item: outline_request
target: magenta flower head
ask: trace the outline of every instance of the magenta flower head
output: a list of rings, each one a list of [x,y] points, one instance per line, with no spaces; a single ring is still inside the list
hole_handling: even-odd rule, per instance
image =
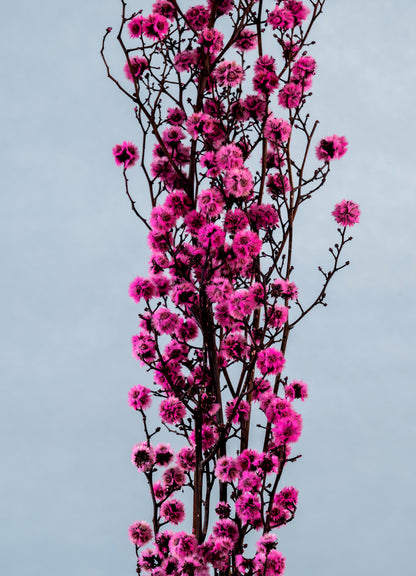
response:
[[[338,204],[336,205],[332,213],[337,223],[343,226],[352,226],[359,222],[360,212],[359,205],[351,201],[343,200]]]
[[[149,542],[152,538],[152,531],[151,527],[147,522],[143,521],[139,521],[132,524],[129,528],[129,536],[132,543],[139,547]]]
[[[137,161],[139,157],[139,153],[137,148],[134,144],[130,142],[125,141],[121,144],[117,144],[112,150],[115,161],[118,166],[122,165],[126,168],[132,167]]]
[[[334,159],[338,159],[342,157],[347,151],[348,143],[344,136],[333,135],[333,136],[322,139],[316,148],[316,155],[319,160],[324,160],[326,163]]]

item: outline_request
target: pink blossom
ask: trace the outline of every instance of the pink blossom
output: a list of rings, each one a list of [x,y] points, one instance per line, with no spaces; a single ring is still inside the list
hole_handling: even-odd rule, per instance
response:
[[[174,66],[177,72],[189,72],[192,66],[196,65],[198,61],[198,53],[194,50],[185,50],[185,51],[177,53],[174,58]]]
[[[207,26],[209,19],[210,14],[210,10],[206,6],[200,5],[190,7],[185,14],[185,19],[193,29],[199,31]]]
[[[256,524],[261,518],[261,503],[258,495],[245,492],[236,500],[235,506],[237,515],[241,519],[243,523]]]
[[[300,414],[294,413],[291,416],[282,418],[278,422],[273,430],[273,434],[276,444],[279,445],[285,443],[291,443],[296,442],[299,438],[301,434],[302,428],[302,418]]]
[[[137,277],[132,282],[129,287],[129,294],[132,299],[137,303],[143,298],[147,301],[156,296],[157,292],[154,283],[151,279],[147,278]]]
[[[310,56],[301,56],[295,63],[292,70],[292,80],[301,83],[305,88],[309,88],[311,84],[311,77],[315,74],[316,68],[316,62],[314,58]]]
[[[234,61],[221,61],[218,65],[214,72],[215,79],[220,86],[236,86],[244,81],[245,74],[241,66]]]
[[[217,188],[210,188],[212,189],[202,190],[198,196],[198,206],[201,212],[204,216],[214,218],[220,215],[224,207],[224,203],[223,198],[220,192]]]
[[[285,108],[294,108],[298,107],[301,101],[303,93],[302,87],[292,82],[287,84],[279,91],[278,98],[279,105]]]
[[[286,508],[290,511],[294,511],[297,505],[298,497],[298,490],[293,487],[284,487],[279,493],[275,495],[274,499],[274,503],[281,505]]]
[[[164,472],[162,477],[164,486],[171,492],[179,489],[185,484],[186,478],[182,468],[174,466],[169,468]]]
[[[256,303],[251,292],[246,289],[241,289],[233,292],[229,301],[229,306],[230,312],[234,318],[242,320],[248,317],[253,311],[256,307]]]
[[[360,217],[360,213],[359,205],[351,201],[345,199],[338,203],[335,207],[332,213],[337,223],[343,226],[352,226],[359,222]]]
[[[273,198],[278,199],[279,196],[285,196],[288,191],[290,191],[290,186],[289,179],[284,175],[279,172],[273,174],[269,174],[267,178],[267,188]]]
[[[176,217],[171,209],[163,205],[158,205],[160,206],[155,206],[152,210],[150,218],[150,223],[153,229],[157,232],[161,233],[165,233],[171,230],[174,225],[176,221]]]
[[[215,224],[205,224],[199,231],[198,235],[198,239],[201,244],[203,248],[218,248],[224,245],[225,237],[225,233],[223,229],[219,226]]]
[[[157,445],[154,450],[155,452],[155,464],[161,466],[166,466],[170,464],[173,458],[174,453],[170,445],[165,443],[161,443]]]
[[[240,479],[238,483],[238,489],[243,492],[247,492],[257,493],[260,491],[262,484],[262,480],[258,473],[251,471],[244,471],[242,474]]]
[[[129,80],[134,81],[134,78],[140,78],[144,71],[149,67],[149,63],[146,58],[138,57],[133,57],[126,63],[123,69],[126,76]]]
[[[128,27],[130,34],[131,38],[139,38],[143,35],[144,31],[144,26],[145,18],[140,15],[135,17],[128,22]]]
[[[219,435],[217,431],[214,427],[207,424],[203,424],[201,429],[202,441],[202,448],[204,452],[210,450],[218,440]],[[189,436],[190,441],[195,445],[195,430],[193,430]]]
[[[268,348],[262,350],[258,353],[257,366],[263,375],[270,374],[278,374],[283,368],[285,364],[285,359],[281,351],[275,348]]]
[[[198,42],[202,47],[204,51],[210,54],[215,54],[220,51],[223,47],[223,33],[218,30],[214,28],[204,28],[201,32],[198,37]]]
[[[275,59],[272,56],[264,55],[257,59],[254,68],[255,73],[253,79],[253,83],[254,89],[264,94],[268,94],[274,91],[278,86],[279,79],[276,73]]]
[[[232,248],[235,254],[242,257],[253,257],[257,256],[260,252],[262,246],[262,242],[257,234],[248,230],[247,230],[237,232],[235,236],[232,244]]]
[[[242,333],[236,332],[233,331],[224,338],[221,344],[220,350],[227,358],[237,360],[242,360],[247,358],[249,353],[249,348],[245,338]]]
[[[161,505],[160,512],[161,515],[166,521],[176,525],[180,523],[184,520],[185,516],[185,511],[184,506],[182,502],[173,498],[166,501]]]
[[[249,210],[249,214],[250,222],[255,230],[261,230],[259,229],[267,230],[271,230],[275,228],[279,225],[279,216],[277,211],[272,205],[268,204],[252,204]]]
[[[284,142],[288,140],[291,132],[291,128],[289,124],[283,119],[274,117],[270,115],[266,123],[264,130],[264,136],[272,145],[277,146]]]
[[[178,325],[179,321],[179,317],[177,314],[173,313],[167,308],[162,307],[154,312],[152,322],[155,329],[161,334],[172,334],[176,329]]]
[[[232,10],[234,4],[234,0],[216,0],[217,12],[217,16],[221,16],[228,13]],[[213,5],[214,1],[215,0],[208,0],[208,6],[209,6],[211,10]]]
[[[151,393],[149,389],[145,387],[140,385],[136,385],[129,390],[128,397],[128,402],[130,406],[136,410],[142,410],[146,409],[150,407],[152,401],[151,397]]]
[[[266,554],[258,552],[254,558],[253,562],[254,566],[254,576],[279,576],[284,573],[285,565],[285,559],[281,552],[276,550],[271,550]]]
[[[148,38],[152,38],[156,40],[160,40],[164,38],[168,32],[169,28],[169,22],[165,17],[158,14],[150,14],[145,20],[143,24],[144,28],[144,33]]]
[[[235,168],[239,168],[243,166],[242,150],[238,146],[234,144],[228,144],[220,147],[217,151],[215,157],[218,167],[222,170],[230,170]]]
[[[239,231],[243,230],[249,226],[249,221],[246,214],[243,210],[236,208],[234,211],[230,210],[226,212],[224,220],[224,229],[231,234],[235,234],[238,230]]]
[[[245,99],[241,100],[241,104],[243,109],[246,113],[247,119],[251,118],[255,120],[262,121],[267,109],[265,97],[263,95],[251,94],[252,95],[247,95]]]
[[[281,306],[275,305],[268,310],[268,324],[275,328],[280,328],[287,322],[288,316],[288,308],[285,306]]]
[[[150,279],[153,284],[157,292],[157,296],[165,296],[169,294],[171,286],[171,282],[169,278],[165,275],[161,273],[151,275]]]
[[[185,531],[181,531],[173,534],[169,542],[169,550],[171,554],[181,560],[188,558],[192,558],[196,554],[198,543],[194,535],[186,533]]]
[[[308,396],[307,386],[306,382],[294,380],[289,384],[285,388],[285,397],[291,401],[298,398],[304,401]]]
[[[215,510],[216,512],[221,519],[228,518],[230,515],[231,511],[231,507],[229,503],[221,501],[216,505]]]
[[[323,138],[320,142],[316,147],[316,155],[318,159],[327,162],[331,161],[333,159],[339,159],[346,153],[348,144],[344,136],[332,135],[334,136]]]
[[[224,180],[225,190],[226,196],[233,196],[239,198],[250,198],[253,193],[253,179],[250,170],[247,168],[242,167],[240,168],[235,168],[227,171]]]
[[[231,456],[221,456],[221,458],[218,458],[217,464],[215,468],[215,476],[223,482],[232,482],[238,478],[241,472],[238,469],[236,460]]]
[[[186,114],[184,110],[181,108],[176,107],[172,108],[168,108],[167,115],[167,121],[169,124],[178,126],[183,124],[183,123],[186,119]]]
[[[307,7],[299,0],[284,0],[284,5],[285,9],[291,12],[294,19],[295,25],[300,25],[307,17],[310,11],[308,7]]]
[[[239,399],[234,399],[228,402],[227,402],[225,410],[226,415],[227,419],[232,419],[233,423],[241,422],[249,420],[250,412],[250,404],[245,400],[241,400],[238,404],[237,409],[235,407]]]
[[[118,166],[123,165],[125,169],[129,168],[135,165],[139,157],[138,149],[133,143],[125,141],[121,144],[114,146],[112,150],[115,161]]]
[[[168,424],[176,424],[180,422],[184,418],[186,414],[186,410],[184,405],[180,400],[173,396],[170,396],[161,402],[159,409],[159,413],[162,420]]]
[[[228,279],[221,277],[217,277],[212,279],[211,283],[206,286],[206,292],[209,298],[214,302],[220,302],[229,297],[233,293],[232,287]]]
[[[146,363],[150,362],[154,360],[156,355],[156,351],[155,342],[151,335],[146,333],[144,331],[137,335],[132,336],[132,342],[133,356],[141,360],[142,365]]]
[[[235,522],[228,518],[217,520],[213,527],[213,536],[220,538],[226,538],[230,539],[233,543],[237,542],[239,535],[238,527]]]
[[[276,548],[277,544],[277,535],[269,532],[264,534],[257,542],[256,545],[257,551],[266,554],[268,554],[271,550]]]
[[[152,530],[150,524],[144,521],[140,521],[132,524],[129,528],[129,536],[132,543],[139,547],[144,545],[152,539]]]
[[[284,7],[275,6],[277,7],[273,11],[268,14],[267,23],[271,25],[274,30],[280,28],[283,30],[287,30],[293,28],[295,24],[295,20],[293,14]]]
[[[158,14],[168,19],[173,20],[176,13],[176,9],[172,2],[168,0],[156,0],[152,7],[152,11],[154,14]]]
[[[182,469],[186,471],[190,471],[195,469],[196,459],[195,449],[192,447],[182,447],[176,456],[177,463]]]
[[[184,319],[180,317],[180,322],[176,329],[176,336],[178,339],[186,341],[193,340],[198,337],[199,333],[199,329],[196,321],[191,318]]]
[[[244,449],[240,454],[237,459],[238,465],[240,471],[255,471],[257,468],[260,461],[260,453],[253,449]]]
[[[154,449],[150,446],[144,441],[139,444],[134,446],[132,451],[131,458],[132,463],[137,467],[139,471],[148,472],[152,467],[155,462],[155,458]]]
[[[282,297],[292,299],[296,299],[298,296],[298,290],[296,284],[292,282],[282,279],[277,279],[273,281],[272,290],[272,294]]]
[[[239,34],[237,38],[234,43],[234,47],[242,52],[246,51],[251,50],[257,47],[257,37],[256,33],[248,28],[244,28]]]

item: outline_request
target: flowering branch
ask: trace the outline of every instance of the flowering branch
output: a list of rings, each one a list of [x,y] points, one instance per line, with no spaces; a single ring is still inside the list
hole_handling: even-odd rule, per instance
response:
[[[307,307],[302,304],[295,281],[295,222],[300,206],[314,197],[326,182],[332,161],[342,158],[348,148],[345,137],[334,135],[315,141],[318,124],[306,111],[317,63],[309,53],[311,29],[322,12],[325,0],[310,0],[311,9],[298,0],[279,0],[268,10],[262,0],[212,0],[185,8],[180,0],[156,0],[149,15],[137,12],[127,15],[127,2],[121,0],[122,12],[117,40],[125,59],[124,73],[129,90],[110,69],[105,53],[109,27],[103,38],[101,53],[109,79],[131,100],[142,139],[140,164],[148,184],[151,213],[137,207],[126,173],[140,159],[136,145],[125,141],[112,148],[116,163],[123,167],[125,191],[136,216],[147,226],[150,251],[149,276],[135,278],[128,291],[135,302],[142,303],[138,333],[132,339],[133,354],[153,375],[154,387],[134,386],[129,393],[129,403],[142,418],[145,439],[133,447],[132,462],[146,477],[153,504],[152,528],[145,519],[130,526],[130,537],[136,548],[138,570],[157,576],[207,576],[211,570],[217,576],[274,576],[284,573],[285,559],[277,549],[276,530],[294,519],[299,493],[294,487],[280,487],[286,464],[301,457],[290,453],[302,430],[302,417],[294,406],[308,397],[306,383],[283,376],[290,332],[313,308],[324,304],[330,280],[349,263],[341,263],[341,253],[350,239],[345,230],[359,221],[359,205],[343,199],[332,213],[339,226],[340,241],[331,248],[332,267],[323,274],[323,286]],[[180,493],[192,495],[192,532],[163,529],[181,524],[186,516]],[[155,399],[158,403],[161,425],[150,431],[145,411]],[[185,443],[176,453],[168,443],[154,441],[163,432],[179,437]],[[265,38],[276,43],[275,57],[264,53]],[[251,547],[249,535],[258,532],[255,549]],[[318,164],[310,171],[312,149]],[[141,549],[152,540],[153,547]]]

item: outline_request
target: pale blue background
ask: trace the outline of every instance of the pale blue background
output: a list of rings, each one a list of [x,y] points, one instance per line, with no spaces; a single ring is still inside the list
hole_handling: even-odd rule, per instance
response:
[[[147,492],[129,461],[131,446],[140,439],[138,422],[125,400],[129,387],[148,378],[130,355],[130,336],[135,332],[137,307],[127,298],[127,286],[135,275],[145,274],[147,254],[144,235],[123,194],[121,174],[111,158],[111,146],[125,139],[139,142],[130,104],[107,80],[99,56],[101,36],[107,25],[117,27],[120,8],[118,0],[22,1],[4,3],[1,12],[1,257],[1,375],[1,574],[5,576],[117,576],[135,573],[134,551],[126,538],[128,524],[146,515]],[[349,156],[333,166],[330,181],[320,198],[300,220],[298,273],[303,290],[317,285],[316,266],[324,263],[336,229],[329,211],[342,197],[360,202],[363,219],[347,252],[353,264],[336,278],[329,297],[329,308],[316,311],[300,329],[288,348],[289,376],[306,380],[310,387],[310,398],[304,407],[304,435],[298,446],[304,457],[292,467],[285,480],[301,489],[297,519],[280,533],[280,548],[288,558],[287,576],[345,576],[414,575],[415,466],[414,461],[416,394],[414,384],[415,203],[414,140],[415,48],[413,38],[416,9],[412,1],[330,0],[313,37],[319,42],[311,51],[320,64],[311,109],[321,121],[318,135],[345,134],[350,142]],[[135,195],[145,194],[145,185],[138,183]]]

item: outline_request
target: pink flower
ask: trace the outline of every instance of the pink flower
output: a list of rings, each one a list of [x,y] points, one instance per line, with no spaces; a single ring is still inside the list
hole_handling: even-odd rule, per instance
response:
[[[131,38],[139,38],[143,35],[144,31],[144,25],[145,19],[144,17],[139,15],[139,16],[134,17],[133,19],[128,22],[128,27],[130,34]]]
[[[176,525],[180,523],[184,520],[185,516],[185,511],[183,503],[181,501],[172,498],[168,500],[163,503],[160,509],[160,514],[166,521]]]
[[[224,203],[223,198],[219,190],[215,188],[210,188],[212,189],[202,190],[198,196],[198,206],[201,212],[204,216],[214,218],[220,215],[224,207]]]
[[[145,70],[149,67],[149,63],[146,58],[138,57],[133,57],[125,64],[124,68],[124,72],[126,76],[129,80],[134,81],[134,78],[139,78]]]
[[[337,223],[343,226],[352,226],[359,222],[360,217],[360,213],[359,205],[351,201],[343,200],[338,204],[336,205],[332,213]]]
[[[285,387],[285,398],[290,399],[288,400],[301,399],[303,402],[308,396],[307,387],[306,383],[302,381],[298,381],[294,380],[289,384]]]
[[[167,469],[163,474],[163,481],[165,488],[169,489],[170,492],[180,489],[184,485],[186,480],[185,475],[183,471],[180,467],[173,466],[173,467]]]
[[[255,74],[253,78],[253,85],[256,90],[264,94],[268,94],[274,91],[278,86],[279,79],[276,73],[275,61],[273,57],[265,55],[258,58],[254,68]]]
[[[210,54],[215,54],[220,51],[223,47],[223,33],[218,30],[214,28],[204,28],[198,38],[198,42],[202,47],[204,51]]]
[[[267,23],[271,25],[274,30],[280,28],[283,30],[287,30],[293,28],[295,24],[295,21],[292,13],[284,7],[277,6],[269,15],[267,19]]]
[[[152,11],[154,14],[158,14],[172,20],[174,19],[176,12],[174,5],[168,0],[156,0],[152,7]]]
[[[290,185],[289,180],[286,176],[278,172],[273,174],[269,174],[267,178],[267,187],[273,199],[278,199],[279,196],[285,196],[290,189]]]
[[[258,353],[257,366],[263,375],[270,374],[278,374],[283,368],[285,364],[285,359],[283,355],[280,350],[273,348],[269,348],[262,350]]]
[[[268,321],[269,325],[275,328],[280,328],[287,322],[288,316],[288,308],[284,306],[279,306],[275,305],[268,310]]]
[[[231,508],[230,504],[226,502],[220,501],[216,506],[215,510],[218,515],[221,519],[227,518],[229,517],[231,512]]]
[[[243,210],[237,208],[233,211],[231,210],[226,212],[224,220],[224,228],[229,234],[234,234],[238,231],[243,230],[249,226],[249,221],[246,214]]]
[[[214,427],[207,424],[203,424],[201,433],[202,437],[202,448],[204,452],[210,450],[218,440],[219,435],[217,431]],[[195,445],[195,429],[189,436],[189,440]]]
[[[198,53],[194,50],[186,50],[176,54],[174,60],[174,66],[177,72],[189,72],[192,66],[196,66],[198,59]]]
[[[232,246],[232,248],[235,254],[241,257],[253,257],[257,256],[260,252],[262,246],[262,242],[257,234],[248,230],[236,232]]]
[[[225,191],[226,195],[229,196],[249,198],[253,195],[253,179],[250,170],[247,168],[242,167],[240,168],[235,168],[227,171],[224,179]]]
[[[261,518],[261,503],[258,495],[247,492],[241,495],[236,501],[235,506],[237,515],[241,519],[243,523],[256,524]]]
[[[242,474],[240,479],[238,483],[238,489],[244,492],[248,492],[257,493],[260,491],[262,484],[262,479],[259,474],[253,471],[244,471]]]
[[[275,550],[271,550],[268,554],[261,553],[257,553],[255,557],[253,562],[254,566],[254,572],[255,576],[279,576],[284,573],[285,565],[285,559],[283,555],[279,551]]]
[[[284,0],[284,6],[286,10],[290,11],[294,19],[295,26],[299,24],[306,19],[310,11],[301,1],[297,0]]]
[[[163,421],[169,424],[176,424],[180,422],[186,415],[186,411],[185,407],[182,402],[173,396],[170,396],[161,402],[159,409],[159,413],[162,420]]]
[[[192,558],[196,554],[198,543],[194,535],[182,531],[176,533],[171,536],[169,543],[169,550],[171,554],[181,560],[188,558]]]
[[[176,217],[171,209],[163,205],[158,205],[160,206],[155,206],[152,210],[150,218],[150,223],[154,231],[161,233],[165,233],[170,231],[174,225],[176,221]]]
[[[292,511],[296,508],[298,499],[298,490],[293,487],[284,487],[279,493],[275,495],[274,499],[274,503],[279,504]]]
[[[168,309],[163,307],[162,307],[155,311],[153,315],[152,323],[155,329],[161,334],[172,334],[176,329],[179,323],[179,316]]]
[[[241,66],[234,61],[222,61],[217,67],[214,72],[215,79],[220,86],[235,86],[242,83],[243,79],[244,81],[245,74]]]
[[[155,342],[151,335],[144,332],[142,332],[138,335],[134,335],[132,338],[132,342],[133,356],[141,360],[142,364],[150,362],[154,360],[156,356],[156,349]]]
[[[273,229],[279,226],[279,214],[273,206],[269,204],[253,204],[249,210],[249,214],[250,222],[253,228],[257,230],[263,229],[264,230]]]
[[[146,37],[152,38],[156,40],[161,40],[168,33],[169,27],[169,22],[165,17],[158,14],[150,14],[145,20],[143,24],[144,28],[144,33]]]
[[[131,388],[128,394],[128,402],[130,406],[136,410],[143,410],[149,408],[152,402],[150,390],[144,386],[138,385]]]
[[[277,295],[275,296],[282,297],[292,299],[296,299],[298,296],[298,291],[295,283],[282,279],[277,279],[273,281],[272,290],[272,295]]]
[[[333,135],[333,136],[324,138],[320,142],[316,147],[316,155],[319,160],[324,160],[326,163],[333,159],[339,159],[346,153],[348,144],[344,136]]]
[[[301,434],[302,428],[302,418],[300,414],[294,412],[291,416],[282,418],[278,422],[273,430],[273,434],[276,444],[279,445],[285,443],[291,443],[296,442],[299,438]]]
[[[237,542],[239,535],[238,527],[235,522],[228,518],[218,520],[213,527],[213,536],[217,538],[226,538],[230,539],[233,543]]]
[[[256,33],[248,28],[244,28],[239,34],[237,38],[234,43],[234,47],[242,52],[254,49],[257,45],[257,37]]]
[[[238,399],[234,399],[228,402],[227,402],[225,411],[227,419],[230,419],[232,415],[232,422],[236,423],[246,421],[249,419],[250,413],[250,405],[247,401],[243,400],[240,401],[236,409],[234,408],[237,403]]]
[[[150,524],[144,521],[140,521],[132,524],[129,528],[129,536],[132,543],[139,547],[144,545],[152,539],[152,530]]]
[[[206,7],[202,5],[196,5],[188,9],[185,14],[185,18],[191,27],[198,31],[199,31],[206,27],[208,23],[210,14],[210,10]]]
[[[167,122],[172,125],[176,125],[178,126],[183,124],[183,123],[186,119],[186,115],[185,111],[181,108],[180,108],[174,107],[176,108],[168,108],[167,118]]]
[[[277,146],[284,142],[288,140],[291,132],[291,126],[284,119],[276,118],[270,115],[266,123],[264,130],[264,136],[272,145]]]
[[[192,447],[182,447],[176,456],[177,463],[183,470],[188,471],[195,469],[196,459],[195,449]]]
[[[115,161],[118,166],[123,165],[125,169],[132,167],[138,161],[139,155],[137,147],[131,142],[123,141],[123,144],[117,144],[112,150]]]
[[[155,448],[155,465],[166,466],[170,464],[173,458],[174,453],[170,445],[163,443],[159,443]]]
[[[146,472],[152,468],[155,461],[155,456],[153,448],[147,444],[148,443],[144,441],[139,444],[134,446],[132,451],[131,460],[134,465],[141,471]]]
[[[151,279],[146,278],[138,277],[129,285],[129,294],[132,299],[137,303],[143,298],[147,301],[156,296],[157,295],[157,291],[154,284]]]
[[[285,108],[295,108],[299,106],[303,94],[302,87],[297,84],[293,83],[287,83],[279,92],[278,97],[278,101],[281,106]]]

